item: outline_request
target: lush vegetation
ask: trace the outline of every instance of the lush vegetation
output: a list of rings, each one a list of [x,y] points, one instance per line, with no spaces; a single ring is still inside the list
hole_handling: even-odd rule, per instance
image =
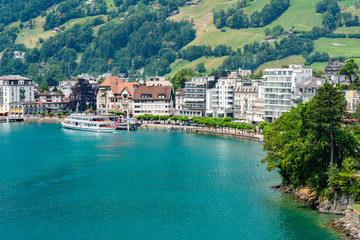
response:
[[[213,19],[214,24],[217,28],[221,28],[225,26],[235,29],[247,28],[252,27],[261,27],[265,26],[269,24],[276,19],[283,13],[287,10],[290,5],[290,0],[271,0],[270,4],[266,4],[263,9],[259,12],[255,10],[249,17],[242,9],[247,5],[247,0],[242,0],[240,3],[240,0],[235,8],[229,8],[226,12],[223,10],[219,10],[218,12],[214,12]]]
[[[221,118],[211,117],[192,117],[191,119],[187,116],[172,116],[170,117],[166,115],[158,116],[160,115],[143,114],[145,115],[140,115],[136,118],[139,120],[151,122],[156,121],[162,120],[165,124],[165,121],[169,120],[169,119],[174,122],[180,122],[184,123],[191,122],[195,124],[197,125],[195,126],[201,126],[214,129],[221,129],[222,131],[226,128],[230,128],[244,132],[247,131],[256,131],[256,129],[254,125],[245,123],[233,122],[233,119],[230,117]]]
[[[344,125],[343,120],[347,104],[345,100],[343,92],[331,84],[325,83],[324,87],[320,88],[318,93],[310,102],[303,104],[291,109],[291,113],[285,113],[273,123],[264,127],[264,137],[265,141],[264,148],[267,152],[267,157],[262,160],[263,163],[267,163],[267,169],[270,170],[278,169],[285,183],[295,188],[303,186],[308,186],[316,192],[318,197],[324,197],[331,198],[339,194],[351,195],[358,200],[360,199],[360,181],[354,177],[354,171],[359,167],[360,151],[360,140],[358,136],[359,131],[359,127],[351,127]]]
[[[235,69],[239,68],[248,69],[255,69],[259,66],[264,63],[272,60],[281,59],[291,55],[295,55],[302,54],[307,56],[313,51],[314,45],[311,39],[295,35],[287,38],[283,38],[280,42],[277,42],[273,45],[268,42],[264,42],[260,43],[256,41],[252,44],[246,44],[242,52],[241,49],[239,49],[226,59],[223,63],[221,67],[223,69]]]

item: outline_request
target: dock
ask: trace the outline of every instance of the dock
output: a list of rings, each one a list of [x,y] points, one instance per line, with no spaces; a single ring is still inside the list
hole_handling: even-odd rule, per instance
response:
[[[23,122],[24,120],[24,118],[18,117],[2,116],[0,116],[0,123],[13,122]]]
[[[133,131],[137,129],[137,126],[138,125],[134,124],[121,123],[117,125],[117,130],[128,130]]]

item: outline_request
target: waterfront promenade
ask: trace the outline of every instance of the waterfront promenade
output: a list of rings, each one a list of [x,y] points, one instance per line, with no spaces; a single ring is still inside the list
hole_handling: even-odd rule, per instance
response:
[[[200,126],[185,126],[169,124],[154,124],[144,123],[142,124],[141,124],[140,128],[151,129],[159,129],[174,130],[200,134],[210,135],[235,138],[248,140],[255,141],[262,141],[264,135],[260,134],[250,133],[246,131],[242,131],[237,129],[227,128],[211,128]]]
[[[254,141],[258,141],[262,142],[263,136],[262,134],[257,134],[246,131],[230,128],[211,128],[204,126],[190,126],[170,124],[160,124],[146,123],[146,122],[139,125],[140,128],[147,129],[160,129],[169,130],[182,131],[190,133],[195,133],[200,134],[217,136],[234,138]],[[56,117],[23,117],[22,120],[26,122],[41,123],[60,123],[62,118]]]

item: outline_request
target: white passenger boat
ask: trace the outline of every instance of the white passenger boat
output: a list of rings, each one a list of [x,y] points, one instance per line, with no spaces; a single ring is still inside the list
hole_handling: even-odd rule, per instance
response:
[[[72,114],[64,119],[61,123],[64,128],[65,128],[88,131],[105,132],[114,132],[116,129],[116,123],[105,116],[92,116],[76,114]]]

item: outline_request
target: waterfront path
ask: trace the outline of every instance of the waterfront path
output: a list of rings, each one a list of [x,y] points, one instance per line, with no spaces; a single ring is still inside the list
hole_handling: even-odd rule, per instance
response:
[[[144,123],[140,126],[141,128],[158,129],[177,130],[186,132],[202,134],[208,135],[212,135],[226,137],[230,137],[249,140],[256,141],[262,141],[264,135],[260,134],[250,133],[247,131],[242,131],[237,129],[227,128],[222,128],[224,129],[218,128],[212,128],[196,126],[183,126],[179,125],[163,124],[154,124]]]

